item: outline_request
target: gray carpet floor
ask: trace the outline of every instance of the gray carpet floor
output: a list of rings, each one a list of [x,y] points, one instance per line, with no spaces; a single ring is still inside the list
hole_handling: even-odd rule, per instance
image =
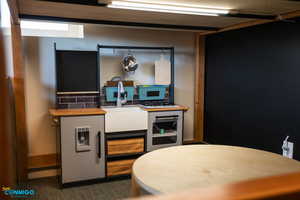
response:
[[[44,200],[113,200],[122,199],[130,197],[130,179],[114,181],[107,182],[90,185],[61,189],[59,187],[57,178],[45,178],[47,179],[31,180],[27,184],[20,186],[24,189],[34,189],[37,191],[37,195],[29,199]]]

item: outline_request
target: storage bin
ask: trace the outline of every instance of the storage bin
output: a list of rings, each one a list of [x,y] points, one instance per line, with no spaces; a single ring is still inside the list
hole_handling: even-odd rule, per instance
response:
[[[117,101],[118,91],[118,87],[105,87],[106,97],[106,101],[109,102],[115,102]],[[134,87],[124,87],[125,92],[127,97],[127,101],[132,101],[134,96]]]
[[[139,100],[161,100],[165,99],[166,91],[166,90],[168,87],[168,85],[140,85],[139,87],[138,85],[138,90]]]
[[[127,154],[140,153],[144,152],[144,138],[131,138],[127,139],[107,140],[107,155],[116,155]]]
[[[124,175],[131,174],[132,170],[132,166],[135,160],[136,159],[129,159],[127,160],[108,161],[107,164],[107,176],[111,176]]]

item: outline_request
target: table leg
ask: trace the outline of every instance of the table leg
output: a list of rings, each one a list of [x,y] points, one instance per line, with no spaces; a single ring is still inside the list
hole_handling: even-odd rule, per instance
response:
[[[140,189],[137,183],[133,174],[132,173],[131,182],[131,196],[134,197],[139,197],[140,195]]]

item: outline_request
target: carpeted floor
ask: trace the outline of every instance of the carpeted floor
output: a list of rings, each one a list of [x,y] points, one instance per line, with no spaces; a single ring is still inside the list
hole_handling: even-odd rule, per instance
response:
[[[37,191],[37,195],[29,199],[44,200],[111,200],[122,199],[130,197],[130,179],[114,181],[107,182],[96,184],[84,186],[61,189],[59,188],[57,178],[48,178],[44,179],[34,180],[29,181],[26,185],[20,186],[24,189],[34,189]]]

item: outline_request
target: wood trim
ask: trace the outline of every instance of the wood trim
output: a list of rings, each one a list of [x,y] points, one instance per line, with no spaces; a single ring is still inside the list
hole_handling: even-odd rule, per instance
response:
[[[14,114],[10,106],[12,105],[11,93],[9,87],[6,69],[7,68],[6,63],[8,56],[5,52],[4,40],[3,33],[3,29],[1,26],[0,31],[0,91],[1,95],[0,102],[0,164],[0,180],[1,186],[10,187],[15,187],[17,182],[16,175],[15,150],[14,145],[15,147],[14,140],[14,131],[13,127],[14,121],[13,116]],[[0,199],[12,199],[8,196],[4,195],[1,187],[0,195]]]
[[[106,114],[106,111],[103,110],[98,108],[87,108],[83,109],[49,109],[49,112],[52,117],[56,117],[71,116],[91,115],[102,115]]]
[[[265,19],[257,20],[253,20],[246,22],[237,24],[230,26],[224,27],[219,30],[215,31],[209,31],[198,33],[200,35],[207,35],[214,34],[227,31],[240,29],[249,27],[259,25],[273,22],[280,21],[293,18],[298,17],[300,16],[300,10],[292,12],[291,12],[280,15],[276,18],[272,20],[263,20]]]
[[[47,168],[52,167],[57,167],[58,165],[57,159],[59,158],[58,154],[47,154],[43,155],[33,156],[28,157],[28,170],[39,169]]]
[[[12,37],[13,62],[14,77],[13,78],[13,86],[15,102],[15,108],[16,130],[16,134],[17,156],[17,166],[18,176],[19,182],[23,182],[27,180],[27,163],[28,151],[27,130],[25,105],[25,99],[24,76],[24,65],[22,51],[22,41],[20,25],[12,23],[11,27]]]
[[[137,199],[138,200],[183,200],[181,199],[197,200],[201,199],[202,200],[281,200],[285,199],[292,200],[300,200],[300,172],[291,174],[268,177],[236,183],[205,188],[199,189],[193,189],[188,191],[172,194],[167,195],[146,197]]]
[[[204,88],[205,80],[204,82],[205,76],[205,36],[201,36],[196,34],[196,56],[195,81],[195,87],[194,108],[194,141],[203,141],[204,127],[204,94],[205,86]]]
[[[172,107],[156,108],[147,108],[143,107],[142,106],[143,110],[150,112],[166,111],[183,111],[185,112],[189,110],[189,107],[185,106],[177,105],[177,107]]]
[[[7,0],[7,4],[8,4],[10,10],[11,18],[13,24],[20,24],[19,15],[19,6],[17,0]]]

